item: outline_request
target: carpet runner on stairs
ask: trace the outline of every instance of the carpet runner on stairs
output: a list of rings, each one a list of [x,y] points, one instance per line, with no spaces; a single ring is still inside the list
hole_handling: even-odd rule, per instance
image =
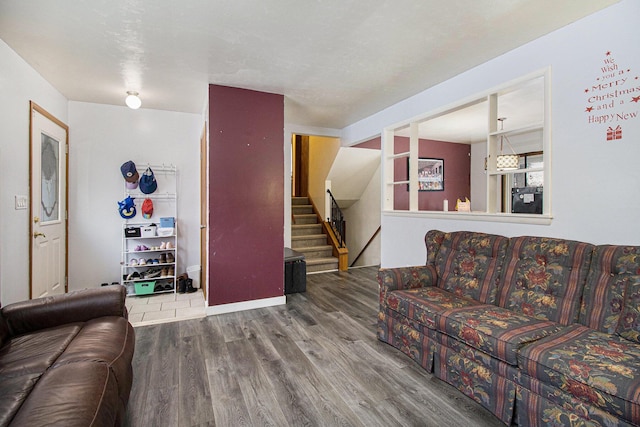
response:
[[[306,273],[315,272],[338,270],[338,258],[332,255],[332,249],[331,245],[327,244],[327,235],[323,233],[323,226],[318,220],[317,216],[313,211],[313,207],[307,197],[292,197],[292,213],[293,217],[292,230],[291,245],[293,249],[304,254],[306,261]]]

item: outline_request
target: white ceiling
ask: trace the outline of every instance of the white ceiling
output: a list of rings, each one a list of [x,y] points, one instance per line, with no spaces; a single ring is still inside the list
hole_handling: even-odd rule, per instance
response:
[[[434,117],[427,117],[418,123],[418,134],[420,138],[443,141],[469,144],[479,142],[486,142],[489,129],[489,104],[486,97],[470,101],[466,104],[440,113]],[[496,129],[512,130],[534,124],[542,124],[544,111],[544,77],[537,77],[519,84],[512,88],[508,88],[498,93],[497,104],[497,118],[503,118],[502,124],[496,123]],[[395,131],[396,135],[410,137],[409,126]]]
[[[614,3],[620,0],[327,0],[88,0],[82,1],[48,0],[1,0],[0,5],[0,37],[69,100],[118,105],[123,105],[127,89],[138,91],[146,108],[196,113],[203,112],[209,83],[283,94],[286,98],[285,114],[288,122],[302,125],[341,128],[514,48]]]

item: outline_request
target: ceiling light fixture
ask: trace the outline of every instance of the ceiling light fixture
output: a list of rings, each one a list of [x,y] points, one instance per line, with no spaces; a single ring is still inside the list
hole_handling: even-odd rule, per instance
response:
[[[126,105],[130,108],[132,109],[136,109],[140,108],[141,104],[141,100],[138,95],[139,95],[138,92],[134,91],[127,91],[127,96],[125,100]]]
[[[508,138],[504,134],[500,134],[500,155],[497,156],[496,161],[496,167],[498,171],[517,170],[519,167],[519,156],[515,152]],[[503,144],[505,139],[507,143],[513,154],[503,154]],[[504,120],[506,120],[506,117],[496,119],[501,122],[501,131],[503,131]]]

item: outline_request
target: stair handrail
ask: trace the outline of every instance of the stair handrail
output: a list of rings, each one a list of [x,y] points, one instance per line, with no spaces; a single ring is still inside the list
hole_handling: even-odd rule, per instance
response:
[[[333,195],[329,189],[327,189],[327,193],[330,195],[331,203],[330,217],[328,220],[338,239],[339,244],[341,248],[346,246],[346,241],[345,237],[346,233],[346,222],[344,218],[344,215]]]
[[[350,267],[353,267],[360,257],[366,250],[381,230],[381,226],[379,226],[363,248],[350,265]]]

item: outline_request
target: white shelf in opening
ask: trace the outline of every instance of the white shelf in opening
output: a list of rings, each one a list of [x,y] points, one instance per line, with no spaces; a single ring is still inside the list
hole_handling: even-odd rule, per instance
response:
[[[543,123],[536,123],[528,125],[517,128],[500,130],[493,132],[488,133],[491,136],[498,136],[502,135],[507,136],[512,136],[531,132],[543,129]]]
[[[507,175],[521,173],[539,172],[543,172],[545,168],[527,168],[523,169],[509,170],[501,171],[489,172],[489,175],[495,176],[496,175]]]

